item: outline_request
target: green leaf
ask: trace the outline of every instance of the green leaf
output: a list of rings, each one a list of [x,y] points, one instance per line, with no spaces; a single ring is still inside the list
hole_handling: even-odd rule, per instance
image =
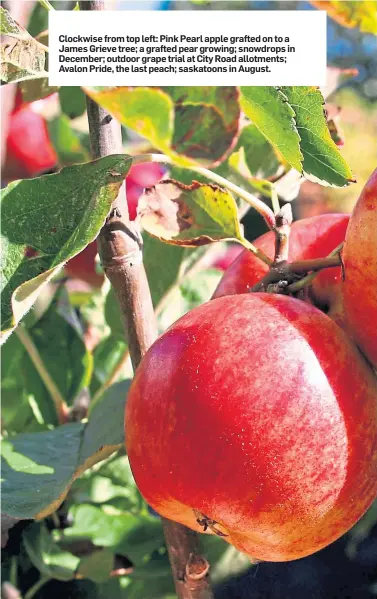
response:
[[[143,233],[144,246],[143,253],[144,259],[144,263],[151,292],[153,303],[156,307],[168,290],[173,286],[177,279],[183,262],[187,256],[193,250],[182,247],[175,247],[173,248],[148,234],[148,232]]]
[[[125,400],[130,381],[124,381],[109,388],[93,408],[87,424],[79,423],[67,424],[46,432],[22,434],[7,438],[2,444],[2,509],[8,515],[24,519],[45,517],[57,509],[66,496],[73,481],[94,464],[108,457],[123,445],[123,416]]]
[[[40,419],[38,413],[36,418],[30,403],[36,400],[34,396],[29,395],[24,382],[25,373],[22,369],[22,365],[25,354],[24,348],[17,336],[12,336],[2,349],[1,356],[2,361],[1,376],[2,429],[8,433],[14,433],[23,432],[31,430],[39,430],[43,428],[44,420],[43,416]],[[52,405],[51,414],[52,422],[56,422],[56,413]],[[48,407],[51,407],[50,402],[48,402]]]
[[[321,93],[316,87],[283,87],[282,89],[295,113],[296,124],[301,140],[300,145],[303,156],[303,169],[306,176],[320,183],[343,187],[353,180],[352,173],[350,169],[330,135],[323,109],[324,100]]]
[[[2,330],[9,332],[21,319],[33,304],[40,291],[66,261],[78,253],[94,240],[103,224],[111,205],[131,165],[131,158],[123,155],[113,155],[85,164],[64,168],[59,173],[33,179],[13,182],[3,190],[1,201],[2,217],[2,302],[1,306]]]
[[[114,335],[110,335],[102,340],[95,348],[93,353],[94,363],[94,368],[93,375],[90,386],[90,390],[93,395],[109,378],[114,370],[117,366],[127,350],[127,345],[122,337],[118,338],[114,337]],[[115,297],[113,301],[117,301]]]
[[[173,149],[179,153],[206,164],[215,164],[221,162],[225,157],[234,143],[238,133],[240,116],[239,97],[238,87],[206,87],[165,87],[161,89],[173,99],[175,107],[174,130],[172,145]]]
[[[166,330],[170,325],[187,312],[205,302],[210,300],[222,277],[223,273],[216,269],[206,269],[184,279],[181,285],[176,288],[170,295],[167,305],[160,315],[158,321],[160,331]]]
[[[365,33],[377,34],[377,0],[309,0],[312,5],[322,10],[326,10],[328,14],[338,23],[346,27],[353,28],[357,27],[361,31]]]
[[[80,116],[85,112],[86,108],[86,104],[85,95],[80,87],[64,86],[59,89],[59,97],[61,109],[64,114],[70,119],[76,118]]]
[[[156,148],[169,156],[177,164],[185,166],[193,165],[198,161],[207,164],[213,164],[221,161],[230,150],[235,140],[238,130],[240,113],[237,87],[203,87],[176,87],[154,88],[138,87],[134,88],[122,87],[109,88],[97,87],[85,87],[84,90],[90,97],[107,110],[124,125],[132,129],[145,138]]]
[[[83,333],[75,312],[69,303],[64,289],[62,289],[52,302],[48,310],[36,324],[29,329],[29,333],[47,370],[67,403],[71,405],[81,389],[89,386],[93,368],[93,359],[83,340]],[[24,357],[23,364],[25,375],[27,392],[35,397],[37,402],[44,394],[46,398],[41,404],[51,402],[48,392],[45,388],[27,353]]]
[[[48,531],[44,523],[32,523],[22,532],[23,543],[29,557],[34,566],[39,570],[41,574],[47,577],[63,581],[68,581],[75,577],[76,571],[80,563],[80,559],[68,551],[62,550],[57,543],[55,543],[51,535]]]
[[[264,87],[241,87],[241,106],[246,115],[291,166],[302,173],[302,155],[300,149],[300,138],[295,123],[295,115],[294,111],[287,101],[286,97],[277,87]]]
[[[219,240],[231,239],[242,240],[235,199],[226,191],[217,186],[195,182],[190,186],[186,186],[176,181],[170,180],[164,180],[152,188],[146,189],[139,200],[138,211],[143,228],[149,233],[155,237],[171,244],[192,247],[203,245]]]
[[[146,557],[164,544],[161,522],[149,515],[114,514],[106,513],[101,507],[85,504],[73,505],[69,513],[73,518],[74,526],[67,528],[64,532],[65,541],[71,542],[83,539],[90,539],[96,546],[112,548],[114,552],[127,556],[135,565],[141,565]]]
[[[49,86],[47,77],[43,77],[35,79],[29,79],[21,82],[20,86],[22,93],[22,97],[23,101],[29,103],[46,97],[58,91],[59,88],[56,86]]]
[[[179,162],[186,164],[187,160],[172,153],[170,148],[173,135],[174,111],[174,105],[172,99],[160,89],[144,87],[131,88],[125,87],[83,87],[84,91],[96,102],[111,113],[117,120],[125,126],[136,131],[140,135],[146,138],[151,144],[162,152],[171,156]]]
[[[114,560],[114,556],[113,552],[105,549],[96,551],[89,555],[81,558],[77,571],[77,577],[87,578],[95,582],[99,583],[107,581],[113,568]]]
[[[243,154],[246,165],[251,175],[260,178],[266,178],[275,175],[280,165],[279,161],[272,145],[268,142],[266,138],[253,123],[243,128],[235,149],[236,152],[243,148]]]
[[[47,125],[50,139],[58,155],[60,165],[67,166],[88,161],[90,158],[89,154],[83,146],[79,137],[74,130],[68,117],[61,115],[47,122]]]

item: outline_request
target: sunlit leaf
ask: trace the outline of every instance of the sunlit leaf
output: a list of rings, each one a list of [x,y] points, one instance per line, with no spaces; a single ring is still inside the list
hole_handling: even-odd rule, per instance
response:
[[[113,155],[96,161],[63,169],[59,173],[28,180],[14,181],[3,190],[1,201],[2,217],[2,256],[1,260],[2,280],[2,298],[1,311],[3,331],[11,331],[33,304],[40,291],[66,261],[78,253],[96,237],[103,224],[112,203],[131,165],[131,159],[123,155]]]
[[[155,237],[172,244],[190,247],[195,247],[223,239],[242,239],[235,200],[229,193],[217,186],[195,182],[190,187],[173,180],[164,180],[152,188],[145,190],[139,201],[138,210],[143,228]]]

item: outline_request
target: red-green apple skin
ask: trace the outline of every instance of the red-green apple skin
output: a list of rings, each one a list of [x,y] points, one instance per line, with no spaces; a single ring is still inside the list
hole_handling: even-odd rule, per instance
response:
[[[350,216],[345,214],[324,214],[296,221],[292,224],[289,249],[289,261],[312,259],[325,257],[344,241],[346,231]],[[214,298],[228,295],[248,293],[253,286],[268,272],[268,266],[248,250],[244,250],[228,268],[214,293]],[[343,319],[341,285],[342,273],[340,267],[324,270],[316,276],[310,288],[309,295],[311,300],[316,306],[326,310],[332,318],[341,324]],[[272,259],[274,254],[274,236],[273,232],[268,232],[252,243]]]
[[[377,368],[377,168],[373,173],[363,189],[351,216],[343,251],[343,258],[345,273],[345,279],[342,286],[345,319],[349,330],[359,346],[375,368]]]
[[[215,299],[189,312],[175,323],[152,345],[138,368],[127,399],[125,419],[126,448],[136,482],[146,501],[161,515],[204,533],[203,524],[198,523],[202,514],[210,520],[206,533],[222,532],[225,540],[255,560],[284,561],[301,558],[321,549],[342,535],[362,516],[377,494],[377,394],[376,381],[368,364],[343,331],[325,314],[313,306],[295,298],[267,293],[255,293]]]

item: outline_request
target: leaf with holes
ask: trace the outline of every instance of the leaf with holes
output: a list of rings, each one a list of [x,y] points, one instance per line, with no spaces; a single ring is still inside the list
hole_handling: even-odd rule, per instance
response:
[[[202,184],[194,181],[190,187],[173,180],[164,180],[152,188],[146,189],[139,200],[138,211],[142,226],[147,232],[167,243],[189,247],[205,245],[214,241],[229,239],[242,240],[236,202],[228,192],[214,185]]]
[[[66,424],[53,430],[37,433],[27,433],[8,437],[2,444],[2,509],[7,515],[22,519],[34,518],[41,519],[55,511],[65,498],[73,481],[94,464],[108,457],[122,446],[124,437],[123,424],[124,403],[131,381],[123,381],[109,388],[92,408],[87,424],[81,423]]]
[[[347,186],[353,179],[352,172],[332,138],[326,122],[324,111],[324,101],[321,93],[316,87],[283,87],[282,90],[295,112],[296,125],[301,139],[300,145],[303,156],[303,169],[306,176],[314,181],[339,187]]]
[[[291,166],[302,173],[302,156],[300,148],[300,137],[296,127],[295,118],[295,112],[288,102],[286,97],[277,87],[241,87],[241,105],[246,115]]]
[[[64,168],[59,173],[28,180],[14,181],[3,190],[1,201],[2,217],[2,250],[1,267],[3,288],[1,301],[2,331],[9,333],[31,307],[43,287],[66,261],[77,254],[95,239],[105,220],[112,202],[116,197],[132,162],[130,157],[123,155],[114,155],[81,165]]]

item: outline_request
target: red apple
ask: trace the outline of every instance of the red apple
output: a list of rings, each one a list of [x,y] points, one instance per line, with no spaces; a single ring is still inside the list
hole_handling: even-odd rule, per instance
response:
[[[289,261],[319,258],[327,255],[343,241],[349,220],[349,215],[341,214],[324,214],[296,221],[292,224],[289,249]],[[248,293],[253,286],[268,272],[268,267],[248,250],[244,250],[226,271],[215,292],[214,297],[228,295]],[[324,270],[316,276],[310,290],[311,299],[315,305],[329,311],[333,317],[336,313],[340,321],[341,303],[341,288],[340,284],[342,276],[341,267]],[[253,242],[256,247],[260,249],[272,259],[274,255],[274,245],[275,241],[273,232],[268,232]]]
[[[2,175],[3,179],[9,181],[18,178],[22,178],[35,177],[56,167],[58,160],[56,153],[50,141],[46,123],[44,118],[39,112],[40,103],[50,100],[46,99],[28,104],[19,104],[10,117],[6,148],[6,161]]]
[[[326,315],[313,306],[291,297],[261,293],[215,299],[196,308],[181,318],[153,344],[138,368],[127,399],[125,421],[126,447],[136,482],[146,501],[161,515],[201,532],[223,535],[226,541],[256,560],[285,561],[303,557],[321,549],[342,535],[363,515],[377,494],[377,387],[372,371],[344,332]]]
[[[349,330],[357,343],[373,365],[377,368],[377,168],[366,184],[352,213],[346,237],[343,253],[343,257],[345,272],[345,280],[342,286],[345,319]]]

